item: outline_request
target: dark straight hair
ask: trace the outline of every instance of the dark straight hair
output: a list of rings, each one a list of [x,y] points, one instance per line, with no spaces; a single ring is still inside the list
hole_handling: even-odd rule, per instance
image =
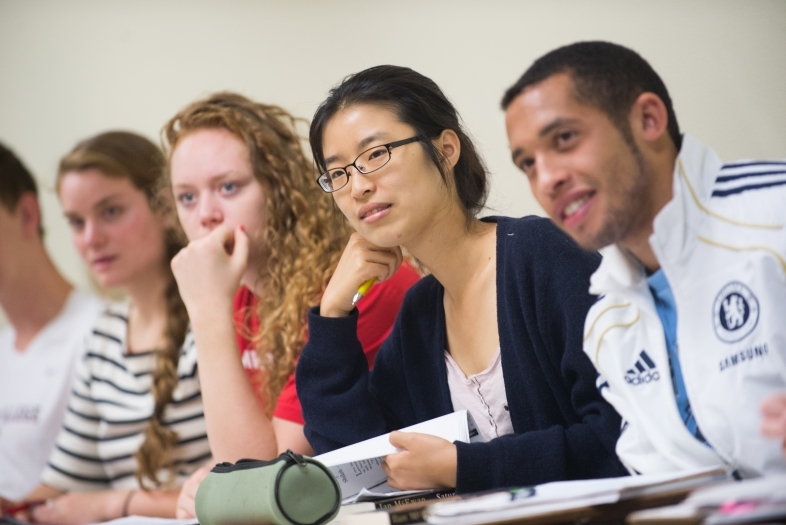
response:
[[[31,193],[38,196],[38,190],[36,182],[34,178],[30,172],[16,155],[2,144],[0,144],[0,204],[11,213],[15,212],[18,204],[23,194],[27,193]],[[39,223],[38,231],[39,236],[43,238],[44,233],[43,226]]]
[[[438,168],[445,182],[449,175],[442,154],[432,142],[446,129],[454,131],[459,138],[461,151],[458,161],[453,170],[453,177],[457,194],[469,226],[479,210],[484,207],[488,192],[488,176],[486,166],[470,138],[461,125],[460,117],[455,108],[433,80],[409,68],[389,65],[382,65],[367,69],[345,78],[340,85],[332,89],[327,98],[318,108],[311,123],[309,139],[315,162],[320,172],[326,171],[323,143],[324,130],[334,115],[344,108],[357,104],[373,104],[390,109],[400,121],[413,127],[426,153]]]
[[[527,88],[559,73],[567,73],[574,82],[574,96],[579,102],[588,103],[606,114],[627,139],[632,139],[628,116],[634,102],[643,92],[653,92],[665,103],[668,119],[667,132],[679,151],[681,144],[681,134],[670,96],[663,81],[646,60],[634,51],[618,44],[600,41],[590,41],[571,44],[554,50],[537,59],[504,95],[501,104],[504,110]]]

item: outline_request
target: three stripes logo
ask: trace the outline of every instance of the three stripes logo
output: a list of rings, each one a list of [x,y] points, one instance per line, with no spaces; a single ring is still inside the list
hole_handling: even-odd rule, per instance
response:
[[[753,190],[757,190],[786,185],[786,161],[743,161],[723,165],[719,175],[716,179],[711,197],[725,197]]]
[[[634,364],[626,373],[624,378],[627,383],[635,386],[652,382],[657,381],[661,378],[659,372],[656,368],[656,365],[644,350],[642,350],[639,355]]]

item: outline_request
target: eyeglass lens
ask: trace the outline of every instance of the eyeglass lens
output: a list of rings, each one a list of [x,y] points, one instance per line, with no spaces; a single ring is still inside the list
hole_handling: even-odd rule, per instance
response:
[[[360,173],[367,174],[379,169],[389,161],[390,157],[390,153],[387,146],[379,146],[370,149],[360,154],[355,160],[353,164]],[[320,184],[328,191],[335,191],[348,183],[348,174],[345,168],[335,168],[325,173],[320,179]]]

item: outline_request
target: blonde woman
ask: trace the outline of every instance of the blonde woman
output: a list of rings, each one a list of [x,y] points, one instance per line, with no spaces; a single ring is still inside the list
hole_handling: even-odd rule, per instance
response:
[[[188,330],[189,320],[168,263],[184,244],[168,212],[169,205],[160,190],[164,156],[149,140],[128,132],[108,132],[83,141],[61,160],[56,189],[72,230],[74,243],[96,280],[104,287],[121,287],[129,299],[110,304],[98,320],[88,340],[84,359],[80,362],[63,427],[42,477],[42,484],[28,496],[28,500],[48,499],[47,504],[34,507],[28,517],[40,523],[77,524],[104,521],[128,515],[174,517],[178,488],[193,471],[210,458],[196,367],[196,349]]]

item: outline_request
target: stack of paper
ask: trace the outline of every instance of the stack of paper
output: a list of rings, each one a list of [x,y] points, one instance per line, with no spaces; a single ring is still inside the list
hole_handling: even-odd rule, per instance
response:
[[[427,510],[427,522],[437,524],[468,525],[506,519],[520,518],[598,505],[614,503],[620,500],[671,490],[680,490],[726,478],[726,473],[717,469],[700,469],[673,473],[590,480],[555,482],[522,489],[507,490],[463,500],[435,504]]]
[[[780,522],[786,520],[786,475],[782,474],[741,481],[730,481],[726,483],[694,491],[685,501],[677,505],[645,510],[634,513],[628,518],[632,523],[645,524],[685,520],[702,521],[708,525],[737,524],[769,521]]]

